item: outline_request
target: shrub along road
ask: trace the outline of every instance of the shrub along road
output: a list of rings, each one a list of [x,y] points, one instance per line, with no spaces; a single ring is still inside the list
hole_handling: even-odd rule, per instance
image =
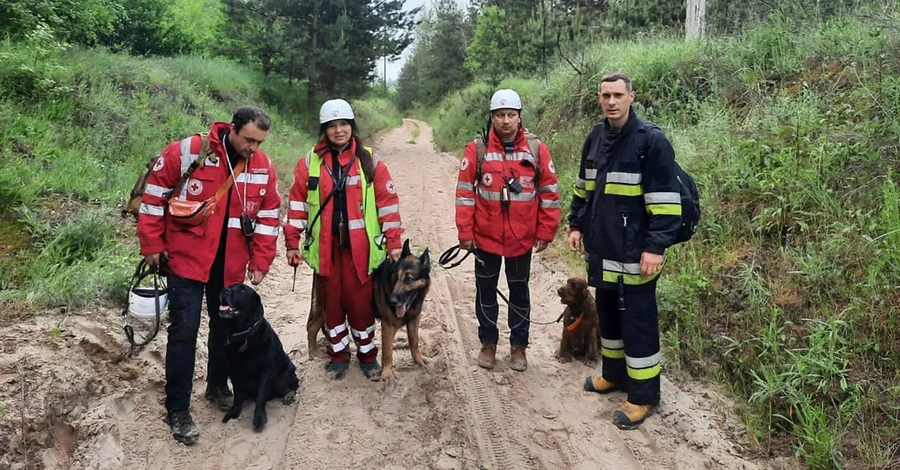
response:
[[[478,369],[474,360],[479,346],[473,308],[475,283],[471,258],[451,272],[436,266],[437,255],[455,243],[454,209],[457,157],[434,151],[430,126],[410,119],[375,143],[375,148],[391,169],[401,200],[401,210],[414,253],[419,254],[427,245],[434,259],[432,288],[424,308],[421,337],[429,364],[423,369],[412,362],[403,332],[397,335],[394,358],[397,380],[390,384],[368,382],[354,364],[345,380],[333,383],[323,374],[324,359],[308,359],[305,327],[311,278],[309,268],[299,269],[295,294],[290,292],[294,272],[283,260],[283,248],[260,290],[269,320],[297,365],[302,380],[297,403],[288,407],[275,400],[269,404],[269,422],[262,434],[251,431],[251,404],[237,420],[221,424],[223,413],[204,402],[206,321],[200,331],[192,411],[202,434],[198,445],[187,448],[169,438],[163,407],[165,332],[135,357],[130,357],[115,311],[84,312],[68,317],[60,335],[47,336],[60,317],[40,316],[0,329],[0,403],[11,404],[0,419],[0,467],[25,468],[21,430],[24,425],[30,467],[86,469],[113,468],[373,468],[512,468],[619,469],[794,468],[791,461],[755,461],[742,454],[740,427],[726,419],[728,405],[713,392],[693,385],[673,384],[663,375],[663,401],[658,411],[638,431],[620,432],[609,420],[624,395],[604,397],[582,391],[584,377],[598,370],[577,362],[561,364],[554,357],[562,326],[532,326],[528,370],[522,374],[509,370],[505,308],[501,312],[501,345],[495,370]],[[554,321],[562,309],[555,291],[572,273],[561,264],[538,255],[532,273],[533,320]],[[322,335],[317,348],[325,349]]]

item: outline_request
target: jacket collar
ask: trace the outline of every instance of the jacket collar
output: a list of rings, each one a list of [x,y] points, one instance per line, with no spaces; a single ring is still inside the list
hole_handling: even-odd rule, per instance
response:
[[[226,157],[225,146],[220,134],[230,132],[232,124],[224,122],[214,122],[211,127],[209,132],[210,148],[217,155],[224,158]],[[251,155],[251,159],[262,151],[258,149]],[[239,156],[238,158],[243,158]]]
[[[317,142],[314,148],[315,153],[324,158],[329,152],[333,145],[326,138]],[[356,152],[356,138],[351,138],[349,145],[340,153],[343,154],[349,152],[352,154]]]
[[[642,121],[640,119],[637,115],[633,107],[629,111],[628,119],[620,133],[621,135],[626,135],[631,133],[640,127]],[[611,131],[611,129],[608,118],[604,118],[603,125],[607,131]]]
[[[527,139],[525,136],[526,129],[520,124],[516,135],[513,144],[516,150],[520,150],[527,149]],[[488,139],[488,145],[490,146],[494,145],[502,149],[504,145],[492,125],[490,128]]]

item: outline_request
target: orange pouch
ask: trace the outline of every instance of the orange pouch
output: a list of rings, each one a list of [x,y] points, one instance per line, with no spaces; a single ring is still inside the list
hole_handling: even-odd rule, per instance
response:
[[[217,202],[215,199],[211,198],[203,201],[171,200],[168,205],[168,213],[171,218],[179,223],[186,225],[195,226],[204,223],[209,216],[215,209]]]
[[[233,184],[234,178],[242,172],[244,168],[244,162],[242,159],[235,168],[233,176],[229,178],[226,182],[216,193],[213,197],[203,201],[173,200],[169,200],[167,211],[172,220],[185,225],[196,226],[204,223],[207,219],[214,211],[218,202]]]

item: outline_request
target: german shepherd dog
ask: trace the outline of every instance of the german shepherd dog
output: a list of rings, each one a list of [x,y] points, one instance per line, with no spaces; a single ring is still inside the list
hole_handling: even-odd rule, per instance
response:
[[[299,385],[299,381],[294,364],[284,351],[281,341],[264,316],[264,309],[259,295],[249,286],[242,284],[233,284],[220,293],[220,314],[228,334],[225,349],[225,358],[234,390],[234,404],[223,418],[222,423],[240,417],[244,400],[249,399],[256,401],[252,424],[255,431],[260,432],[267,422],[266,403],[277,396],[286,406],[294,402]]]
[[[404,243],[400,259],[396,263],[387,258],[373,274],[375,316],[381,320],[382,330],[382,380],[389,381],[393,379],[393,367],[392,358],[394,337],[401,327],[406,326],[410,350],[415,363],[424,366],[426,359],[419,349],[419,326],[423,303],[431,285],[430,270],[431,265],[428,247],[417,257],[411,253],[408,238]]]
[[[422,307],[431,285],[430,270],[431,266],[428,248],[418,257],[411,253],[409,240],[405,240],[400,259],[395,262],[385,259],[373,274],[373,300],[375,317],[381,321],[382,339],[382,379],[388,381],[393,379],[393,340],[400,327],[406,326],[412,358],[418,364],[424,366],[426,359],[419,349],[419,324]],[[319,354],[316,342],[317,333],[325,328],[321,294],[314,281],[309,316],[307,324],[309,357],[314,358]]]
[[[576,356],[583,356],[584,363],[591,365],[598,361],[598,345],[600,334],[598,313],[594,299],[590,292],[587,281],[580,277],[570,277],[565,284],[557,290],[561,303],[567,305],[563,314],[563,325],[561,341],[556,356],[562,362],[569,362]]]

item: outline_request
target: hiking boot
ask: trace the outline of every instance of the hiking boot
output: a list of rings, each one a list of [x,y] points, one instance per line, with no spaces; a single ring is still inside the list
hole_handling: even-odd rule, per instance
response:
[[[517,371],[525,371],[527,367],[527,361],[525,352],[526,346],[511,346],[510,359],[510,369]]]
[[[327,375],[333,380],[340,380],[344,378],[350,364],[345,362],[341,363],[329,362],[325,368]]]
[[[367,363],[360,363],[360,367],[365,376],[369,379],[373,381],[381,381],[382,368],[376,359],[371,362]]]
[[[167,421],[174,439],[179,442],[186,445],[193,445],[198,441],[199,435],[199,431],[194,423],[188,409],[181,411],[167,411]]]
[[[496,344],[483,344],[477,360],[478,360],[478,366],[488,369],[492,369],[495,364]]]
[[[641,405],[636,405],[626,401],[621,407],[614,412],[613,419],[613,423],[619,428],[625,430],[630,430],[635,429],[642,424],[649,414],[655,409],[656,405],[651,404]]]
[[[606,394],[617,391],[627,391],[627,383],[617,383],[611,382],[600,376],[590,376],[586,378],[584,385],[584,390],[601,394]]]
[[[227,386],[223,388],[208,385],[204,394],[205,398],[222,411],[228,411],[233,406],[234,400],[232,392],[228,388]]]

